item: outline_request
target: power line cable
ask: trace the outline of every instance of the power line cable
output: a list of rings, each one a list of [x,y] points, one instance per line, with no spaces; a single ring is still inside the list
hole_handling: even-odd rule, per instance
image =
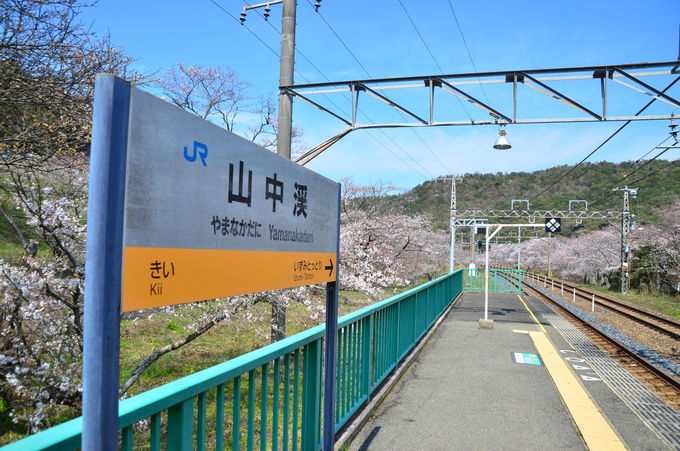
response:
[[[398,0],[398,1],[411,24],[414,29],[433,60],[438,68],[440,72],[440,74],[444,74],[444,71],[436,58],[430,49],[427,43],[423,37],[411,16],[402,1]],[[471,122],[472,118],[468,111],[465,107],[458,95],[456,95],[456,99],[461,107],[465,112]]]
[[[636,167],[634,171],[626,175],[620,179],[616,181],[613,185],[618,185],[622,181],[637,173],[637,172],[669,150],[669,147],[660,152],[655,156],[647,161],[642,165],[640,167]],[[671,137],[668,137],[654,147],[641,158],[636,161],[635,164],[642,160],[643,157],[647,155],[652,151],[662,144],[666,142]]]
[[[534,196],[529,200],[530,202],[543,194],[549,190],[570,174],[590,157],[599,150],[614,137],[628,125],[633,121],[629,119],[599,145],[577,164],[562,175],[554,182],[550,185]],[[633,116],[638,116],[652,104],[657,99],[654,97]],[[661,92],[664,93],[673,86],[676,82],[680,80],[680,76],[678,76]]]
[[[453,6],[451,0],[447,0],[459,31],[465,47],[467,53],[475,74],[477,75],[477,79],[486,101],[489,105],[491,104],[478,75],[478,71],[472,57],[466,40],[461,26],[458,19]]]
[[[350,55],[353,58],[366,74],[370,78],[374,78],[373,76],[359,60],[342,38],[340,35],[326,19],[318,9],[315,10],[317,14]],[[432,173],[415,160],[383,130],[379,129],[380,132],[386,137],[406,155],[428,173],[435,177]],[[431,153],[446,170],[450,172],[443,161],[435,154],[431,148],[413,128],[412,131],[425,146],[427,150]],[[374,124],[376,123],[367,116],[363,111],[359,110],[359,111],[370,123]],[[313,7],[313,5],[310,0],[306,0],[308,4]],[[403,112],[397,112],[405,119]]]
[[[669,139],[672,137],[670,136],[669,136],[656,146],[651,149],[641,157],[637,160],[635,162],[636,164],[643,160],[643,159],[657,147],[664,143]]]
[[[279,53],[273,49],[261,38],[257,34],[244,24],[241,23],[241,21],[224,8],[214,0],[208,0],[230,17],[241,26],[242,26],[259,41],[268,49],[278,57],[280,57]]]
[[[213,0],[208,0],[243,27],[276,56],[280,57],[279,53],[273,49],[258,35],[228,11]],[[369,134],[372,138],[406,165],[425,179],[429,178],[406,161],[393,151],[385,144],[370,133]],[[330,81],[327,76],[301,52],[296,47],[296,52],[300,54],[304,59],[328,81]],[[423,169],[430,174],[430,177],[434,177],[434,175],[412,158],[408,153],[381,130],[393,143],[398,148],[407,156],[410,158]],[[341,107],[326,95],[323,95],[337,108],[347,114],[342,107]],[[311,83],[306,77],[296,70],[295,73],[308,83]],[[267,20],[265,21],[275,30],[280,33],[276,27]],[[256,12],[264,19],[264,17],[258,10]],[[244,1],[247,6],[249,4]]]
[[[331,31],[347,51],[368,76],[369,78],[373,78],[365,67],[361,63],[335,30],[319,11],[317,8],[316,12],[317,14]],[[313,5],[310,0],[307,0],[308,4],[313,7]]]
[[[672,166],[677,163],[680,162],[680,158],[672,161],[668,164],[642,177],[635,180],[635,181],[631,182],[631,185],[639,184],[641,181],[671,166]]]
[[[298,54],[309,64],[327,80],[325,81],[330,81],[316,65],[296,46],[295,51]],[[281,32],[272,22],[267,19],[256,9],[254,10],[279,36]],[[304,80],[308,83],[312,83],[308,79],[296,71],[300,76]],[[251,6],[250,3],[245,0],[242,2],[248,6]],[[323,95],[328,99],[330,100],[327,96]]]
[[[406,8],[401,0],[398,1],[411,24],[414,29],[418,35],[421,41],[425,47],[432,59],[435,63],[441,74],[445,73],[438,61],[433,54],[426,42]]]

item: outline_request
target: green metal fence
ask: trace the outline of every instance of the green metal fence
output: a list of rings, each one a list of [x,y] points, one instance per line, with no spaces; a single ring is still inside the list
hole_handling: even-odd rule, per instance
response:
[[[120,448],[124,450],[141,449],[159,450],[252,449],[315,450],[321,447],[321,419],[323,392],[322,375],[324,326],[318,326],[273,344],[122,401],[119,405]],[[460,270],[345,316],[339,319],[335,429],[339,430],[360,407],[369,400],[372,393],[413,347],[463,289],[463,271]],[[55,449],[71,450],[81,447],[82,416],[9,445],[3,450]]]
[[[522,278],[524,271],[522,270],[489,269],[489,291],[495,292],[522,293]],[[466,268],[461,270],[463,273],[463,289],[469,291],[481,291],[485,290],[485,269],[470,269]]]

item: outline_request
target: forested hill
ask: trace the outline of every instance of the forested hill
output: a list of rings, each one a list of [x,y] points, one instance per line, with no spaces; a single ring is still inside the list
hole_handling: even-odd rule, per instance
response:
[[[680,164],[669,165],[669,161],[653,161],[641,168],[645,161],[636,164],[632,162],[615,163],[605,162],[583,164],[577,168],[555,186],[531,201],[530,210],[544,209],[567,210],[569,200],[588,200],[588,210],[621,210],[623,193],[613,192],[612,188],[627,186],[639,189],[638,198],[631,200],[631,210],[636,215],[635,220],[639,222],[654,222],[656,210],[668,207],[680,198]],[[573,167],[565,165],[539,171],[488,174],[476,173],[465,173],[457,183],[457,197],[458,209],[510,209],[512,199],[531,199],[552,184]],[[450,178],[440,178],[422,184],[396,198],[409,213],[426,212],[435,217],[438,227],[447,228],[448,224],[451,184]],[[598,227],[599,221],[585,221],[583,225],[589,229]],[[639,183],[631,183],[639,179]],[[629,174],[628,178],[620,180]]]

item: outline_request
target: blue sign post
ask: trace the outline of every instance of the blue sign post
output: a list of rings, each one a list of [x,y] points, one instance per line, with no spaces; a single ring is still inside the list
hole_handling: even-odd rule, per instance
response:
[[[125,184],[130,93],[130,85],[117,77],[98,77],[95,90],[90,168],[90,186],[88,202],[88,230],[86,247],[83,364],[83,423],[82,446],[83,450],[118,450],[119,330],[121,303],[122,265],[124,225]]]

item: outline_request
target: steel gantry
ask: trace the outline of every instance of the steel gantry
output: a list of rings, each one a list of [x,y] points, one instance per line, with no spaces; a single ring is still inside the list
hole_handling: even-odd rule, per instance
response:
[[[576,220],[591,219],[616,220],[622,217],[622,211],[600,211],[578,210],[500,210],[475,209],[469,209],[465,210],[457,210],[457,218],[527,218],[530,222],[534,222],[538,218],[545,218],[550,217],[566,219],[578,219]]]
[[[614,115],[610,114],[610,85],[614,83],[635,94],[649,96],[674,108],[680,108],[680,102],[667,93],[680,77],[680,61],[576,67],[486,72],[357,80],[281,86],[281,93],[300,99],[344,123],[347,128],[299,157],[296,161],[304,165],[352,131],[361,129],[407,127],[557,123],[657,120],[671,118],[671,110],[666,114],[642,115],[644,108],[636,112],[630,111]],[[545,117],[530,117],[522,115],[518,110],[518,100],[524,91],[523,86],[575,109],[578,116],[560,118],[558,113]],[[358,119],[360,99],[364,97],[371,97],[387,105],[400,113],[404,121],[398,122],[361,123]],[[466,119],[454,117],[454,111],[445,112],[450,116],[440,117],[435,116],[435,99],[438,93],[455,96],[479,108],[485,115],[484,119],[475,119],[470,116]],[[512,104],[503,108],[492,106],[472,95],[468,88],[478,85],[497,85],[511,89]],[[420,103],[424,106],[417,110],[396,101],[393,93],[404,90],[413,90],[423,96]],[[351,112],[338,111],[337,104],[325,105],[330,95],[341,93],[351,96]],[[575,83],[579,80],[596,82],[595,90],[583,95],[583,89],[557,89],[555,84]],[[675,78],[662,90],[642,80],[655,76],[670,76]],[[576,101],[575,96],[590,95],[588,101]]]
[[[630,242],[630,234],[632,227],[632,222],[631,220],[633,216],[630,211],[630,197],[634,198],[637,197],[638,188],[630,188],[626,187],[613,189],[613,191],[623,191],[623,202],[621,218],[621,263],[620,267],[621,275],[621,294],[627,294],[630,285],[629,272]]]

